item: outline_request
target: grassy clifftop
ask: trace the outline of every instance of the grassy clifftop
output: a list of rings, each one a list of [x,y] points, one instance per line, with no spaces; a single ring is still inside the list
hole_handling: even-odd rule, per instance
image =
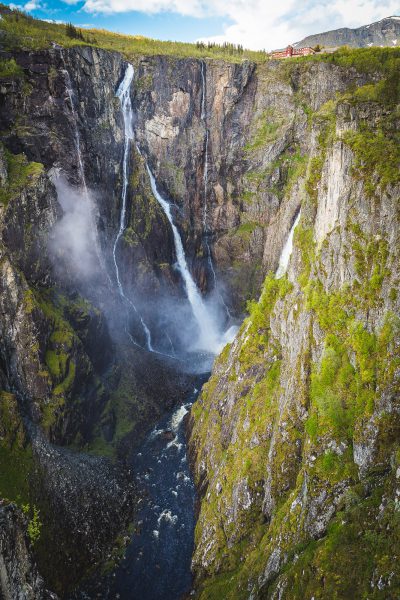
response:
[[[83,45],[88,45],[102,48],[107,50],[120,52],[129,59],[139,55],[169,55],[181,57],[208,58],[224,59],[233,62],[240,62],[244,59],[260,62],[267,60],[268,55],[263,51],[257,52],[231,46],[207,46],[169,41],[160,41],[140,36],[126,35],[99,29],[77,29],[74,34],[65,24],[51,23],[36,19],[26,14],[16,10],[12,11],[7,7],[0,5],[0,13],[2,17],[0,28],[5,34],[2,39],[2,44],[11,49],[15,48],[40,49],[50,47],[52,42],[68,47]]]

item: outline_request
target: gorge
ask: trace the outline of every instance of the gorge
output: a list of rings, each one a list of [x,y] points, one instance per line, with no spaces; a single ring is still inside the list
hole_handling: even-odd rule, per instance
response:
[[[263,56],[222,56],[196,48],[189,57],[165,44],[165,53],[120,46],[124,40],[98,31],[96,39],[70,40],[63,25],[45,24],[0,6],[0,116],[2,136],[0,159],[0,597],[26,599],[57,598],[225,599],[398,598],[400,587],[400,476],[399,165],[399,50],[395,48],[348,49],[281,62]]]

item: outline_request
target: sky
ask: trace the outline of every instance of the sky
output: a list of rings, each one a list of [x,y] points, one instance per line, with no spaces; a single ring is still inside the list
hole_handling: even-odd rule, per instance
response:
[[[103,28],[122,33],[145,36],[158,39],[193,42],[200,40],[241,44],[247,48],[272,50],[300,40],[307,35],[342,27],[358,27],[392,15],[400,15],[400,0],[190,0],[33,0],[6,2],[10,6],[20,8],[39,18],[72,23],[81,27]]]

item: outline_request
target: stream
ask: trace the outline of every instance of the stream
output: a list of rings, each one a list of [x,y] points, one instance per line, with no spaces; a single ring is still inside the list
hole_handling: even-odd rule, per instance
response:
[[[207,380],[208,376],[198,377],[195,388],[185,403],[176,407],[164,416],[148,434],[132,458],[131,467],[141,499],[136,517],[136,528],[126,549],[124,558],[115,571],[106,577],[90,584],[75,597],[84,600],[90,600],[100,598],[110,600],[182,600],[190,591],[192,578],[190,569],[194,538],[196,493],[187,455],[186,430],[186,416],[197,397],[202,384]]]

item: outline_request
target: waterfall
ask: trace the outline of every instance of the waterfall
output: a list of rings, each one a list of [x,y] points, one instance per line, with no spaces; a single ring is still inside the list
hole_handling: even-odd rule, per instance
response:
[[[104,262],[97,235],[96,221],[94,215],[93,206],[87,186],[81,151],[81,142],[78,125],[78,115],[75,108],[75,94],[71,79],[70,74],[67,68],[63,52],[61,51],[61,58],[64,68],[61,70],[64,76],[65,84],[74,125],[73,129],[74,137],[74,142],[80,178],[84,194],[84,198],[87,204],[91,220],[94,225],[94,230],[93,239],[95,252],[101,268],[102,268],[106,275],[110,285],[112,284]]]
[[[207,250],[207,256],[208,264],[214,280],[214,287],[216,284],[216,276],[213,264],[210,246],[209,245],[208,234],[209,234],[207,218],[208,216],[208,157],[209,135],[209,131],[207,127],[206,110],[206,90],[205,67],[204,62],[201,62],[202,91],[201,108],[201,118],[204,124],[205,130],[205,151],[203,179],[204,187],[204,196],[203,219],[203,227],[205,243]]]
[[[212,274],[215,290],[217,287],[217,282],[216,275],[213,263],[211,250],[209,242],[208,213],[208,187],[209,137],[209,130],[207,126],[206,97],[206,84],[205,63],[201,61],[202,92],[201,107],[201,118],[204,124],[205,130],[204,173],[203,171],[204,194],[203,223],[204,240],[207,252],[207,260],[209,268]],[[220,292],[217,293],[225,309],[228,319],[231,319],[231,314]]]
[[[301,211],[300,209],[292,226],[285,244],[282,250],[281,257],[280,255],[279,265],[275,275],[277,278],[281,278],[287,271],[288,266],[290,258],[293,248],[293,241],[294,231],[300,219]]]
[[[197,349],[206,350],[215,353],[219,351],[221,347],[221,341],[215,321],[207,310],[200,293],[194,281],[188,268],[185,254],[180,234],[175,224],[172,216],[170,204],[160,195],[156,185],[155,179],[147,163],[146,166],[150,181],[153,194],[165,213],[172,229],[178,266],[183,279],[188,299],[200,332],[200,336],[197,345]]]
[[[130,89],[134,73],[134,69],[132,65],[128,64],[122,81],[116,93],[116,97],[120,100],[124,123],[124,142],[123,165],[123,181],[121,197],[121,209],[119,229],[113,247],[113,257],[119,293],[122,299],[130,305],[138,316],[145,334],[147,346],[148,350],[153,351],[150,331],[143,319],[139,314],[133,302],[125,295],[121,280],[116,254],[118,244],[124,232],[126,225],[126,201],[128,185],[128,166],[130,142],[133,138],[132,121],[133,114],[130,93]]]
[[[81,152],[81,147],[80,136],[78,126],[78,121],[77,114],[75,108],[75,94],[72,85],[71,78],[69,72],[66,67],[65,60],[63,54],[61,53],[62,61],[64,65],[62,72],[64,76],[66,88],[70,104],[72,114],[74,122],[74,138],[75,146],[77,157],[81,183],[83,187],[85,195],[88,199],[88,192],[84,170]]]

